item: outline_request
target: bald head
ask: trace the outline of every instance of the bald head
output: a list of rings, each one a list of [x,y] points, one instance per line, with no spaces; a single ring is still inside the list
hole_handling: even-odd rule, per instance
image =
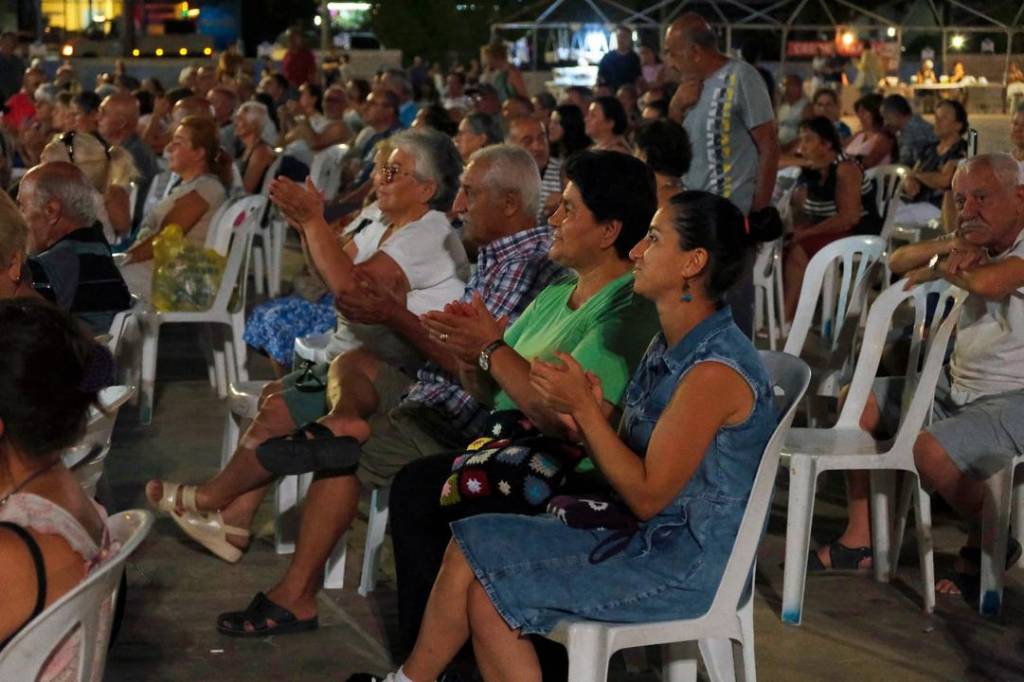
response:
[[[210,103],[206,98],[195,95],[184,98],[178,101],[174,106],[172,110],[172,121],[174,126],[180,123],[182,119],[188,116],[196,116],[213,120],[214,116],[213,110]]]
[[[718,50],[716,34],[706,19],[700,15],[693,12],[686,12],[671,24],[666,32],[665,45],[668,59],[676,69],[685,76],[705,76],[717,69],[725,58]]]
[[[28,224],[30,233],[30,252],[37,253],[44,250],[74,230],[91,225],[96,221],[96,192],[83,174],[75,165],[65,162],[48,162],[36,166],[26,173],[19,186],[17,202]]]
[[[134,133],[139,119],[139,104],[137,99],[128,92],[117,92],[106,97],[100,104],[97,123],[100,134],[110,143],[120,145]]]

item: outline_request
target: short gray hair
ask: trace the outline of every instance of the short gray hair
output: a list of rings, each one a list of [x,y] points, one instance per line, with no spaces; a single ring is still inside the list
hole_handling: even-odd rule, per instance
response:
[[[482,182],[490,189],[498,191],[512,191],[520,195],[525,211],[531,217],[536,216],[539,210],[540,202],[541,179],[536,162],[531,154],[521,147],[509,144],[498,144],[482,148],[473,153],[469,162],[487,166]]]
[[[269,111],[266,105],[261,102],[255,101],[246,101],[239,106],[237,111],[248,120],[259,125],[263,125],[269,118]]]
[[[59,90],[56,85],[49,83],[44,83],[37,87],[33,94],[33,99],[36,101],[44,101],[49,104],[54,105],[57,103],[57,97]]]
[[[489,145],[497,143],[501,141],[503,136],[499,122],[493,117],[485,113],[478,112],[474,112],[467,115],[464,119],[474,134],[486,136],[486,144]]]
[[[37,209],[53,199],[61,205],[62,212],[83,226],[90,226],[97,221],[97,203],[96,198],[100,195],[82,173],[72,175],[43,173],[36,179],[33,198]]]
[[[408,129],[391,137],[390,141],[396,150],[402,150],[413,156],[415,160],[414,173],[419,179],[435,183],[436,189],[428,204],[433,209],[446,212],[450,209],[459,187],[459,180],[462,170],[462,162],[458,151],[451,139],[446,135],[431,128]]]
[[[983,165],[988,167],[1004,189],[1013,189],[1022,183],[1020,164],[1009,154],[1005,153],[988,153],[975,156],[969,159],[957,168],[953,178],[954,184],[957,177],[968,172],[977,166]]]

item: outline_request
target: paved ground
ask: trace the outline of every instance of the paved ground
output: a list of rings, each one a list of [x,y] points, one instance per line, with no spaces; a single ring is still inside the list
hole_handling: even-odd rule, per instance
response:
[[[396,618],[392,562],[387,545],[378,590],[365,600],[355,593],[366,521],[360,520],[351,536],[346,589],[320,593],[321,630],[305,635],[239,641],[218,635],[213,624],[218,612],[243,608],[255,592],[271,587],[289,560],[273,552],[267,506],[257,518],[257,538],[241,562],[231,567],[186,541],[171,521],[162,518],[130,564],[127,615],[120,637],[108,660],[107,681],[199,682],[210,680],[342,680],[354,670],[386,671]],[[783,475],[768,533],[759,555],[755,608],[758,672],[761,680],[901,680],[1024,680],[1024,571],[1015,569],[1008,580],[1002,619],[983,620],[958,599],[941,599],[934,615],[921,612],[920,587],[913,542],[908,542],[900,570],[892,584],[880,584],[861,574],[809,578],[803,626],[782,626],[778,617],[781,598],[786,496]],[[191,330],[170,325],[162,336],[156,410],[152,426],[140,426],[130,406],[119,420],[107,469],[118,508],[143,506],[142,484],[151,477],[197,482],[212,474],[217,467],[226,403],[217,400],[206,383],[202,357]],[[839,532],[842,490],[836,477],[825,480],[818,502],[814,535],[822,539]],[[936,508],[937,572],[948,570],[964,535],[949,513]],[[1009,125],[1005,117],[990,116],[973,119],[981,134],[981,151],[1005,148]],[[653,672],[628,674],[619,660],[612,671],[614,680],[654,680]],[[266,364],[258,358],[252,360],[253,377],[269,377]]]

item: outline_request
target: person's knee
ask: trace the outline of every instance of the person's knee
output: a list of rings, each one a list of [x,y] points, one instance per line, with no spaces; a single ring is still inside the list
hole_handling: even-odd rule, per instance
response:
[[[873,434],[877,431],[881,418],[880,408],[874,395],[869,393],[859,420],[859,426],[863,430]],[[849,387],[845,387],[841,394],[840,401],[840,405],[844,404],[846,399]]]
[[[268,396],[263,402],[257,415],[254,419],[250,429],[251,436],[260,437],[264,439],[288,434],[296,426],[284,397],[280,392]]]
[[[268,382],[262,389],[259,400],[259,405],[262,406],[270,397],[281,393],[283,389],[283,384],[281,380],[276,380]]]
[[[933,489],[954,464],[945,449],[933,435],[925,431],[920,433],[915,441],[913,448],[914,461],[921,480],[922,486],[928,489]]]

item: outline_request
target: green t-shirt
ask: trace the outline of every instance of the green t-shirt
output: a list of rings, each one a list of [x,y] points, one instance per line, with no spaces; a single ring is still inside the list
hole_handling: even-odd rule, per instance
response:
[[[620,404],[631,375],[659,327],[657,315],[653,304],[632,292],[633,273],[629,272],[612,281],[575,311],[567,305],[577,283],[575,276],[551,285],[542,291],[505,333],[504,339],[518,354],[528,360],[538,357],[553,358],[556,350],[572,355],[584,368],[600,377],[605,399],[616,406]],[[494,410],[516,409],[516,404],[503,390],[495,395]]]

